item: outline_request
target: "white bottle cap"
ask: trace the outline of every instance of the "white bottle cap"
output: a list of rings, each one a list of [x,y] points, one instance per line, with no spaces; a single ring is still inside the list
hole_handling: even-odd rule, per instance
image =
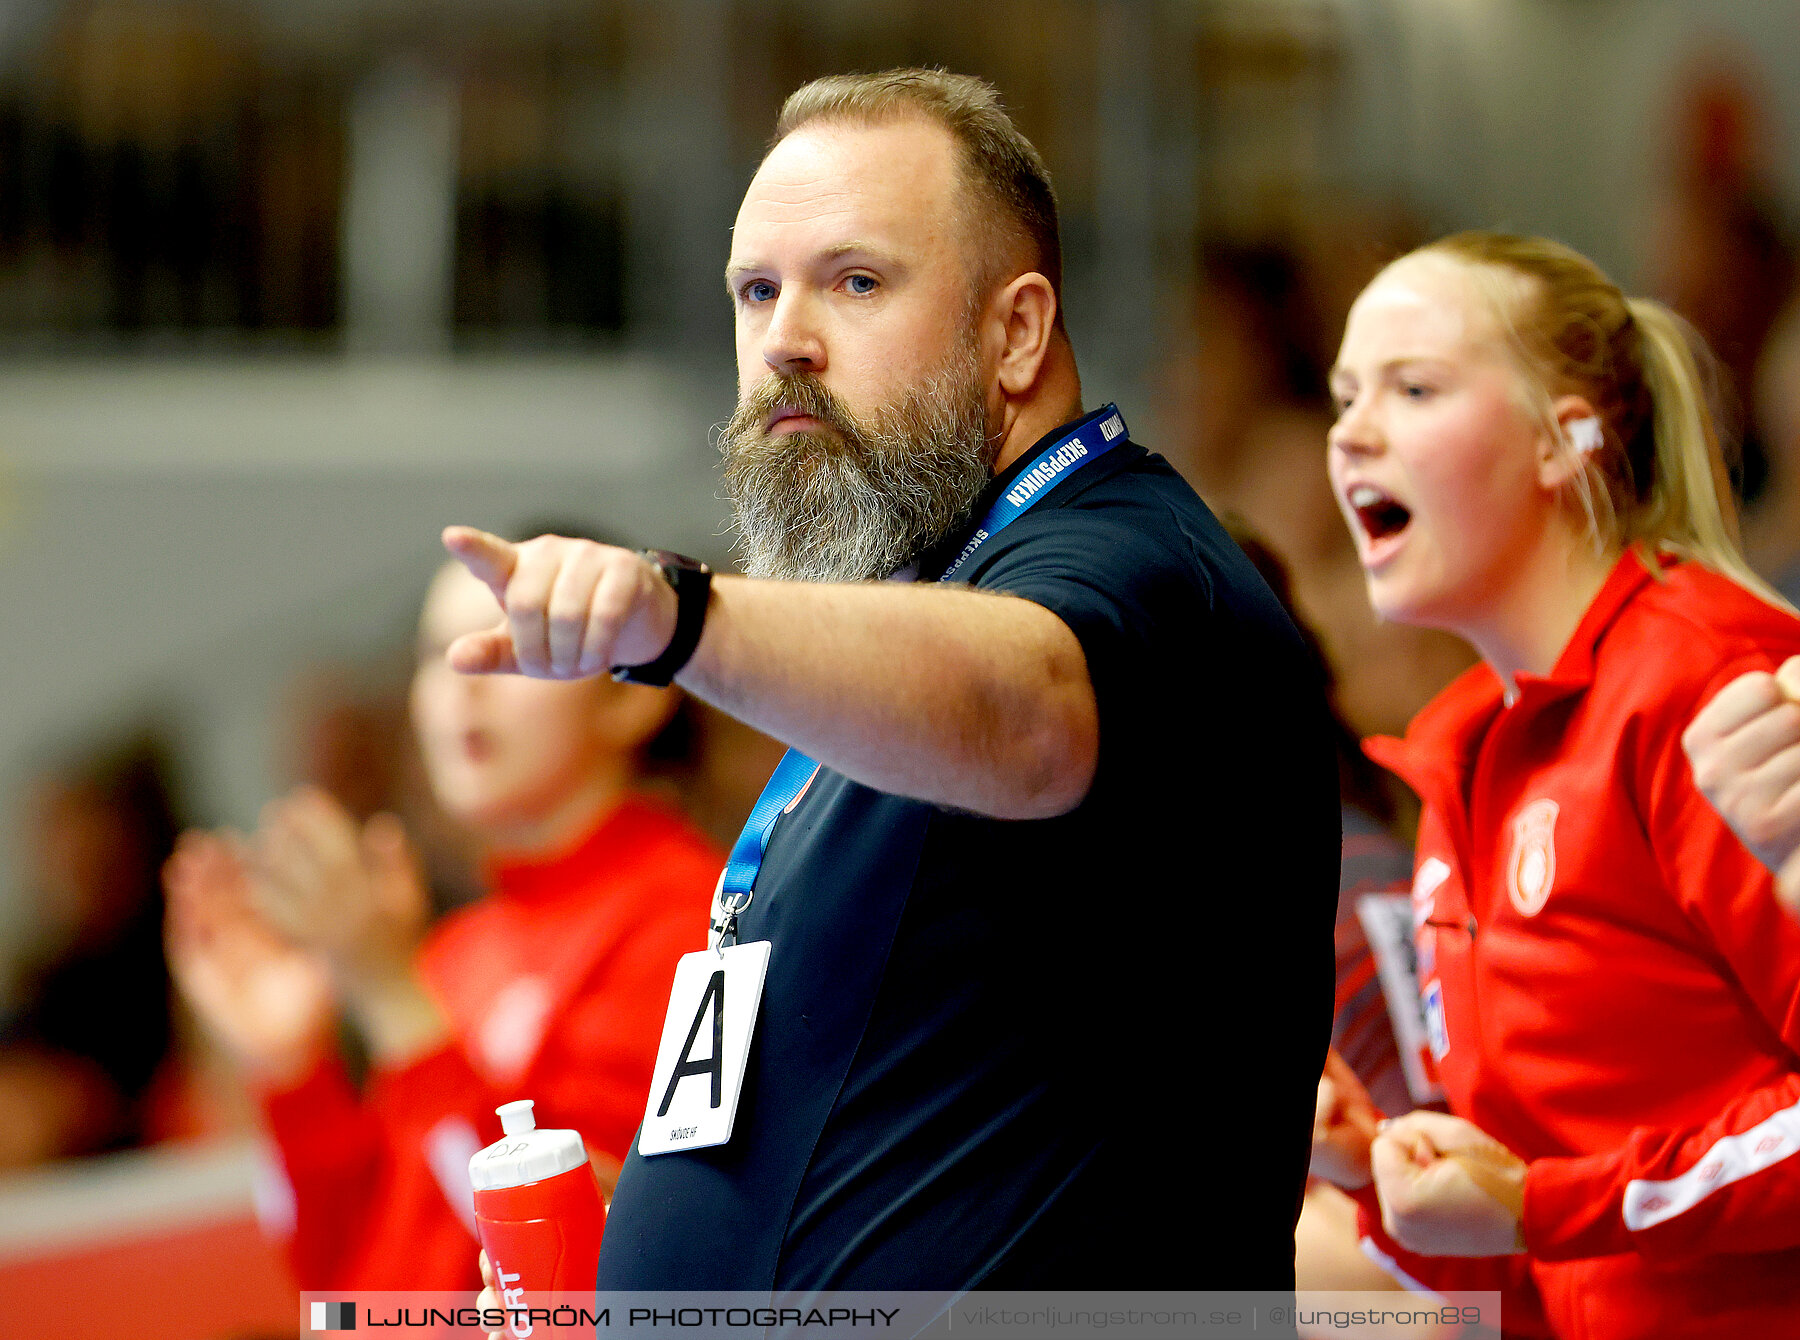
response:
[[[497,1107],[505,1134],[502,1139],[478,1152],[470,1159],[470,1178],[475,1190],[511,1188],[539,1181],[587,1164],[588,1154],[578,1131],[536,1128],[532,1100],[518,1100]]]

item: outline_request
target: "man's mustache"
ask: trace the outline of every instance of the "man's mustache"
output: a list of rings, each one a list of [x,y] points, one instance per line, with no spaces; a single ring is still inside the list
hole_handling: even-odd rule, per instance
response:
[[[759,381],[741,400],[729,427],[731,434],[767,429],[769,419],[778,409],[787,408],[815,419],[836,431],[840,436],[849,437],[857,433],[854,418],[840,400],[815,374],[802,371],[790,373],[774,373]]]

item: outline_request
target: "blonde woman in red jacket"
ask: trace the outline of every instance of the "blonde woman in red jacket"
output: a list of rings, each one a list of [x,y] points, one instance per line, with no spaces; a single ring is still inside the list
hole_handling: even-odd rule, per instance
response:
[[[1328,439],[1329,469],[1380,616],[1461,634],[1485,662],[1445,689],[1400,740],[1371,741],[1370,753],[1413,785],[1424,803],[1413,890],[1421,1008],[1451,1113],[1412,1112],[1373,1134],[1374,1114],[1339,1067],[1322,1083],[1314,1165],[1361,1200],[1365,1250],[1404,1282],[1431,1289],[1503,1288],[1507,1332],[1584,1337],[1800,1335],[1800,924],[1783,914],[1769,875],[1699,795],[1680,743],[1684,727],[1723,684],[1800,652],[1800,619],[1743,564],[1724,470],[1689,332],[1659,304],[1627,298],[1585,258],[1545,240],[1462,233],[1399,259],[1354,304],[1331,382],[1339,413]]]

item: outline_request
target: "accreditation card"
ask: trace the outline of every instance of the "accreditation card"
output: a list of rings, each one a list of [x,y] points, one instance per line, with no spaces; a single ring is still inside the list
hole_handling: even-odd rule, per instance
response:
[[[638,1153],[648,1156],[725,1144],[731,1136],[772,947],[767,940],[691,952],[679,959],[638,1143]]]

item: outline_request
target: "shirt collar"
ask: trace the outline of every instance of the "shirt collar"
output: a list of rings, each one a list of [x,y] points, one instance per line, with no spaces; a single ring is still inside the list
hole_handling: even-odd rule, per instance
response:
[[[1633,599],[1649,582],[1661,580],[1663,572],[1677,561],[1673,555],[1655,554],[1636,544],[1622,553],[1548,674],[1540,677],[1522,673],[1517,677],[1521,702],[1529,695],[1543,701],[1581,691],[1593,681],[1598,650],[1607,633]]]
[[[1378,763],[1401,776],[1419,790],[1427,772],[1446,764],[1459,768],[1468,766],[1493,720],[1505,706],[1502,682],[1489,665],[1481,662],[1457,678],[1415,717],[1402,740],[1391,737],[1371,737],[1364,750]],[[1519,696],[1515,704],[1533,708],[1581,693],[1593,682],[1598,650],[1606,635],[1638,593],[1677,560],[1670,555],[1653,555],[1635,545],[1622,553],[1550,671],[1544,676],[1518,675]]]

